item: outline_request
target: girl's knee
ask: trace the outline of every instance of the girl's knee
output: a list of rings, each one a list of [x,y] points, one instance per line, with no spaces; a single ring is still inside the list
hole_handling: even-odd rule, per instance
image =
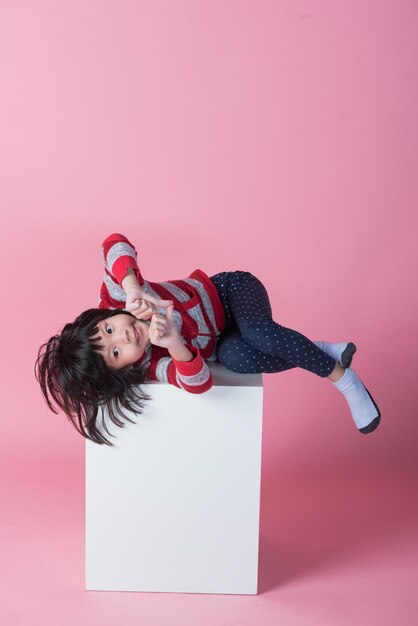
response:
[[[270,333],[271,328],[270,327],[272,323],[275,324],[271,318],[265,319],[260,319],[253,320],[251,319],[242,320],[240,323],[240,329],[242,334],[245,339],[252,341],[257,341],[257,339],[262,339],[268,336]]]
[[[235,372],[240,373],[243,371],[243,365],[241,353],[237,347],[233,348],[230,344],[226,344],[218,346],[217,355],[219,361],[225,368]]]

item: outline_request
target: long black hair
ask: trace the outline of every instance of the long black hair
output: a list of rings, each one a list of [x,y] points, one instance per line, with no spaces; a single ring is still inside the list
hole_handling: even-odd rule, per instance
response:
[[[99,444],[113,445],[99,430],[97,422],[100,410],[104,430],[113,437],[105,425],[105,409],[113,423],[124,428],[125,424],[120,418],[136,423],[123,412],[126,410],[141,414],[145,401],[153,398],[139,387],[147,378],[147,371],[134,363],[120,369],[115,369],[107,366],[101,353],[102,349],[99,337],[94,336],[98,333],[98,322],[122,313],[130,315],[127,311],[91,308],[83,312],[71,323],[66,324],[61,333],[53,336],[39,348],[38,354],[35,364],[35,375],[47,404],[54,413],[58,414],[57,407],[63,411],[80,434],[87,439]]]

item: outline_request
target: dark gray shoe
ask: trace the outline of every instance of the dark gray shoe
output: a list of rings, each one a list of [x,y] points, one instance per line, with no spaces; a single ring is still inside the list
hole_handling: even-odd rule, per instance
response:
[[[381,420],[381,413],[379,408],[370,393],[368,389],[366,387],[366,390],[376,409],[378,413],[378,416],[372,420],[372,422],[365,427],[358,429],[361,433],[366,434],[367,434],[374,431],[379,425]]]
[[[344,350],[341,355],[340,362],[343,368],[349,368],[351,364],[352,359],[357,349],[354,343],[350,342],[349,342]]]

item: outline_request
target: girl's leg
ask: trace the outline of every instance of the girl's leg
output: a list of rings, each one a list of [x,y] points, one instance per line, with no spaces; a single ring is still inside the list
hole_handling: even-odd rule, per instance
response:
[[[244,339],[238,327],[235,324],[222,334],[217,346],[217,353],[218,359],[226,368],[239,373],[276,373],[288,370],[297,367],[280,357],[268,355],[254,348]],[[333,382],[338,381],[344,374],[344,369],[335,361],[335,367],[328,377]]]
[[[342,367],[346,368],[350,367],[352,360],[353,356],[357,350],[356,345],[352,342],[336,342],[314,341],[315,345],[337,361]]]
[[[336,388],[344,395],[357,428],[363,433],[370,433],[379,425],[381,416],[380,411],[368,390],[354,371],[345,369],[301,333],[280,325],[273,320],[268,294],[262,282],[249,272],[236,271],[234,272],[223,272],[211,278],[215,284],[224,306],[227,317],[227,328],[218,345],[218,358],[225,366],[238,372],[275,372],[296,367],[306,369],[322,377],[328,377]]]
[[[254,348],[246,342],[237,326],[233,325],[224,332],[222,334],[217,346],[217,356],[219,361],[228,369],[240,373],[274,373],[281,372],[296,367],[280,357],[268,355]]]
[[[217,286],[221,284],[218,277],[222,277],[222,298],[229,322],[237,325],[244,341],[257,351],[262,353],[268,357],[275,357],[279,360],[270,359],[271,367],[282,367],[278,371],[283,371],[283,361],[294,367],[300,367],[318,375],[322,377],[327,377],[334,371],[336,364],[335,360],[324,352],[305,336],[299,332],[283,326],[273,320],[271,306],[266,289],[260,280],[248,271],[235,271],[233,272],[224,272],[212,278]],[[246,360],[241,365],[245,370]]]

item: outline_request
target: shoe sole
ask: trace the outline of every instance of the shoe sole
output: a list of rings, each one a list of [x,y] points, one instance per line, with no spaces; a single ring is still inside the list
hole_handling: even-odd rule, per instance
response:
[[[372,422],[365,427],[358,429],[361,433],[365,434],[369,434],[369,433],[374,431],[379,425],[381,420],[381,414],[379,409],[368,389],[366,387],[366,390],[376,409],[378,413],[378,416],[372,420]]]
[[[353,356],[355,353],[357,349],[354,343],[350,342],[349,342],[344,350],[341,355],[340,363],[342,367],[346,368],[350,367],[352,360]]]

